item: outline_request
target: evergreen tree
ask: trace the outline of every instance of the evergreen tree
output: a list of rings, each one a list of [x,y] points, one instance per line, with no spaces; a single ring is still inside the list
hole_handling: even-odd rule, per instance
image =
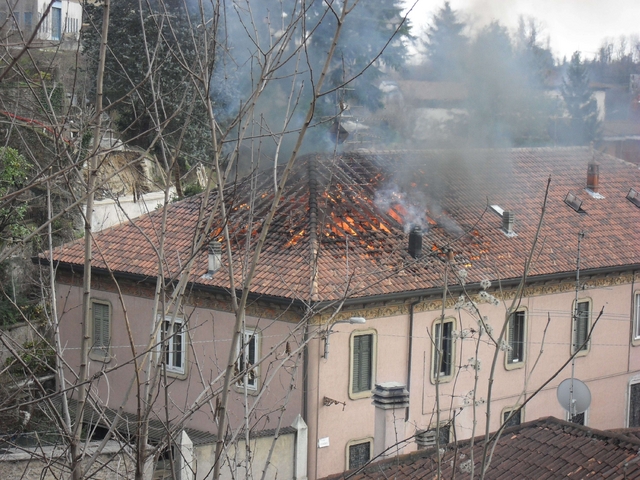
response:
[[[496,147],[509,146],[534,146],[548,143],[548,120],[553,113],[553,102],[545,96],[538,77],[527,64],[526,59],[520,55],[506,28],[498,23],[494,22],[481,31],[470,46],[470,52],[466,66],[465,77],[469,94],[467,102],[469,137],[474,144]]]
[[[445,1],[444,6],[434,15],[432,23],[428,27],[426,33],[428,38],[427,47],[427,57],[430,63],[432,78],[438,80],[459,80],[462,76],[464,59],[468,41],[467,37],[462,33],[467,26],[458,19],[457,13],[451,9],[449,1]]]
[[[323,91],[328,91],[354,79],[344,88],[328,96],[320,106],[320,115],[333,115],[340,113],[339,102],[367,107],[370,111],[380,108],[382,94],[378,87],[380,75],[387,69],[399,70],[404,63],[407,53],[405,41],[410,35],[410,26],[407,20],[402,24],[402,5],[399,1],[379,0],[360,1],[345,22]],[[311,2],[307,15],[307,28],[313,28],[319,22],[311,37],[310,53],[314,59],[320,60],[325,56],[330,47],[329,43],[335,30],[336,17],[327,9],[325,2]],[[382,55],[368,67],[377,53],[384,49]],[[367,70],[360,76],[360,72],[368,66]]]
[[[179,1],[155,1],[139,3],[135,0],[112,0],[109,37],[119,39],[111,44],[107,54],[104,82],[105,103],[115,115],[117,128],[130,144],[148,148],[156,138],[157,121],[161,124],[163,138],[171,148],[180,144],[179,164],[184,168],[207,156],[211,143],[206,110],[184,68],[197,64],[194,41],[198,41],[197,30],[191,27],[203,22],[190,17],[184,3]],[[99,53],[102,16],[102,5],[88,4],[86,8],[91,28],[83,29],[82,43],[90,68],[95,67]],[[222,94],[214,99],[214,105],[224,112],[227,101]],[[148,45],[148,56],[144,45]]]
[[[598,116],[597,102],[589,86],[589,80],[585,65],[581,60],[581,52],[575,52],[572,56],[567,73],[562,85],[562,96],[570,119],[563,137],[566,142],[572,144],[585,145],[599,138],[601,125]]]

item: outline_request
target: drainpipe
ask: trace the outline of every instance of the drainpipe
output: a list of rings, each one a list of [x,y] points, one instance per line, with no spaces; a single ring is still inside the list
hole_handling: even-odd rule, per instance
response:
[[[409,392],[411,392],[411,384],[412,362],[413,341],[414,321],[414,306],[421,302],[418,300],[410,304],[409,309],[409,323],[408,358],[407,379],[406,383],[406,387]],[[407,404],[405,415],[405,421],[409,421],[410,415],[410,401],[408,406]]]

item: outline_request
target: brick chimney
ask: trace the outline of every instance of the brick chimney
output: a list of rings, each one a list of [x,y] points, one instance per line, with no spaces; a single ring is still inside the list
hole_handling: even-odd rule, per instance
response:
[[[402,453],[403,447],[397,444],[406,437],[405,432],[405,414],[404,409],[409,406],[409,393],[406,388],[406,385],[396,382],[385,382],[387,383],[376,384],[373,393],[373,404],[375,407],[374,456],[378,456],[385,452],[380,458],[392,456]]]
[[[591,190],[592,192],[597,193],[599,184],[599,164],[592,160],[588,165],[587,174],[587,189]]]

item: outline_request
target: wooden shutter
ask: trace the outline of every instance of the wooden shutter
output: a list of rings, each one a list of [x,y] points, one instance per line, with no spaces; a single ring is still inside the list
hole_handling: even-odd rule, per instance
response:
[[[93,319],[93,348],[98,351],[102,351],[107,356],[110,340],[110,317],[109,306],[108,304],[96,303],[92,303]]]
[[[586,350],[587,346],[586,344],[581,348],[587,337],[588,332],[589,318],[589,302],[579,302],[578,304],[576,321],[577,323],[576,327],[575,350]]]
[[[352,392],[354,393],[371,390],[372,363],[372,357],[373,335],[360,335],[353,337],[353,353]]]
[[[508,327],[508,343],[511,348],[507,351],[508,359],[508,363],[513,363],[515,347],[515,334],[514,336],[515,330],[515,314],[511,314],[509,318]]]

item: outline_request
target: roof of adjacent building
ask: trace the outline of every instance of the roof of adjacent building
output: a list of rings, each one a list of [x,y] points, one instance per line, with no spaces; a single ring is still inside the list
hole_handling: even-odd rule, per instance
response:
[[[518,280],[533,243],[541,214],[548,179],[551,179],[545,215],[530,271],[531,277],[575,272],[579,231],[586,233],[581,246],[581,268],[586,270],[619,269],[640,263],[640,208],[626,198],[631,187],[640,192],[640,171],[637,166],[586,148],[536,148],[528,149],[396,152],[361,151],[334,155],[308,155],[299,159],[290,177],[266,240],[251,290],[254,294],[291,299],[335,300],[344,297],[359,298],[384,295],[403,295],[441,287],[446,249],[452,249],[454,270],[466,269],[468,283],[489,279]],[[162,211],[158,211],[96,234],[93,266],[123,274],[156,277],[158,269],[157,254],[162,222]],[[230,213],[229,228],[238,284],[243,274],[242,264],[260,232],[273,198],[273,176],[259,173],[234,183],[226,189],[226,209]],[[175,277],[192,256],[191,249],[196,232],[222,241],[220,214],[216,214],[211,229],[205,233],[198,223],[199,211],[210,212],[216,196],[212,193],[206,206],[202,194],[168,205],[163,267],[167,278]],[[225,289],[230,287],[226,264],[208,279],[206,245],[195,254],[192,283]],[[83,265],[83,239],[58,248],[53,257],[63,265]],[[409,230],[419,224],[423,232],[423,256],[415,259],[407,253]],[[586,191],[588,163],[594,160],[599,164],[599,190],[595,195]],[[496,205],[514,214],[514,235],[507,236],[502,229],[502,217],[488,205]],[[318,239],[317,281],[312,282],[311,254]],[[564,202],[569,192],[583,201],[579,213]]]
[[[595,478],[640,478],[640,441],[636,438],[594,429],[548,417],[505,429],[495,447],[485,479],[520,479]],[[330,476],[325,479],[376,480],[435,479],[437,474],[437,458],[435,449],[430,448],[372,463],[360,471],[356,470]],[[441,478],[457,478],[462,480],[469,478],[470,466],[470,439],[446,446],[441,463]],[[478,476],[481,469],[484,443],[484,437],[474,439],[474,473]]]

